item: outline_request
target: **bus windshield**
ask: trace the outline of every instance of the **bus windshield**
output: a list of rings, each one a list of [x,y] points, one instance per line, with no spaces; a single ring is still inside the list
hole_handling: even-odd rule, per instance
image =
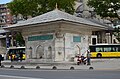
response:
[[[13,59],[14,60],[19,60],[21,55],[23,60],[24,58],[25,60],[25,47],[9,47],[7,50],[7,57],[5,58],[10,59],[11,59],[11,56],[13,56],[12,60]]]

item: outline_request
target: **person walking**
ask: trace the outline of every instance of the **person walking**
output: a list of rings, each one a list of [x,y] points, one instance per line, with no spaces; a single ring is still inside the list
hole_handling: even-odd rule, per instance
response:
[[[1,67],[1,62],[3,58],[1,54],[0,55],[0,65]]]
[[[87,65],[91,65],[90,61],[91,55],[89,50],[87,50]]]
[[[23,54],[24,53],[20,52],[20,60],[22,63]]]
[[[13,61],[13,55],[14,54],[10,53],[10,59],[12,63]]]

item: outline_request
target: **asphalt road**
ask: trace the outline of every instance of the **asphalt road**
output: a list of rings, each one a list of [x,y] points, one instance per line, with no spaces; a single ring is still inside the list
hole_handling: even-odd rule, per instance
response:
[[[120,70],[43,70],[27,69],[0,69],[0,79],[120,79]]]

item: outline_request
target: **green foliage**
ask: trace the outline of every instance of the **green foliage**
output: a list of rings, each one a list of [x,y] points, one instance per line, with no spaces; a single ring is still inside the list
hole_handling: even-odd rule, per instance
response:
[[[8,4],[8,8],[10,9],[12,14],[15,15],[21,14],[26,17],[26,16],[30,15],[34,17],[34,16],[38,16],[39,15],[55,9],[56,2],[58,4],[58,8],[61,10],[65,10],[63,11],[73,14],[74,12],[74,8],[73,7],[75,3],[74,4],[75,0],[14,0]]]
[[[23,38],[21,33],[19,32],[17,32],[15,36],[15,38],[17,45],[22,46],[26,45],[25,44],[25,42]]]
[[[88,0],[88,6],[93,7],[95,12],[103,18],[110,17],[112,20],[112,18],[116,18],[120,19],[120,18],[117,13],[117,12],[120,8],[120,0]]]
[[[34,15],[34,11],[35,11],[38,9],[34,7],[37,7],[37,2],[36,4],[34,0],[14,0],[8,4],[8,8],[10,9],[12,14],[15,15],[22,14],[24,16],[28,16],[29,15],[33,16]]]
[[[113,32],[116,37],[120,43],[120,28],[119,27],[115,27],[114,30],[114,32]]]
[[[75,3],[74,4],[75,0],[48,0],[48,7],[52,10],[54,10],[57,2],[58,8],[59,10],[63,10],[68,13],[73,14],[74,12],[74,7],[72,7],[76,4]]]
[[[100,15],[102,18],[106,18],[109,17],[109,20],[114,23],[114,19],[117,18],[120,20],[120,16],[118,16],[117,11],[120,10],[120,0],[88,0],[88,6],[89,6],[93,8],[94,8],[94,11],[98,14],[96,15]],[[119,42],[120,40],[120,28],[115,28],[113,34],[114,32],[114,34],[118,40]]]

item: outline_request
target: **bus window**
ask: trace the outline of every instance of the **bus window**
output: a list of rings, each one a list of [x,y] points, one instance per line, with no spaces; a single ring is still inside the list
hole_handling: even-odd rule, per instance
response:
[[[95,48],[97,47],[92,46],[88,47],[90,48],[90,52],[95,52],[96,51]]]
[[[112,51],[111,47],[104,47],[104,52],[111,52]]]
[[[102,52],[103,51],[102,47],[96,47],[96,52]]]
[[[25,56],[25,47],[11,47],[7,49],[8,53],[7,51],[7,57],[5,58],[10,59],[10,55],[13,54],[11,55],[15,55],[17,61],[20,57],[20,54],[24,54],[23,55],[22,59],[23,58],[24,61],[26,57]]]
[[[112,47],[111,50],[111,52],[118,52],[118,48],[116,47]]]
[[[111,49],[111,52],[115,52],[115,48],[113,46]]]
[[[118,52],[118,47],[115,47],[115,51]]]
[[[111,52],[111,47],[108,47],[108,52]]]

